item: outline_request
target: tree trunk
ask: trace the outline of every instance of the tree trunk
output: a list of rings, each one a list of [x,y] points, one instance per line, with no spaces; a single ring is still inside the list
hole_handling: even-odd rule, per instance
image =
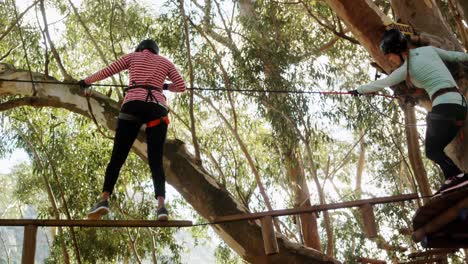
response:
[[[182,16],[184,28],[186,49],[188,66],[189,74],[189,79],[190,87],[194,88],[194,74],[191,55],[190,38],[188,25],[184,7],[184,0],[179,0],[179,8]],[[190,93],[189,108],[190,121],[191,129],[192,141],[194,148],[196,160],[197,158],[201,164],[200,149],[197,136],[196,129],[196,121],[194,113],[194,90],[192,89],[188,92]]]
[[[287,170],[288,178],[291,179],[292,188],[295,194],[295,203],[297,207],[304,207],[311,206],[309,189],[308,188],[304,173],[302,164],[298,164],[296,154],[291,151],[283,156],[286,157],[285,164]],[[315,213],[310,213],[308,214],[303,214],[299,215],[304,244],[309,247],[313,248],[317,250],[321,250],[320,239],[318,232],[317,222],[317,218]]]
[[[384,14],[371,0],[355,0],[351,1],[345,0],[325,0],[326,2],[333,10],[346,24],[356,38],[366,49],[374,59],[387,73],[393,68],[379,49],[379,44],[382,36],[385,30],[384,24],[390,23],[391,19]]]
[[[360,150],[357,168],[356,175],[356,183],[355,187],[356,199],[361,199],[362,193],[362,177],[364,169],[365,164],[366,150],[364,136],[364,132],[362,129],[359,134],[361,139],[360,142]]]
[[[456,38],[447,22],[446,22],[434,0],[415,1],[413,0],[391,0],[391,4],[398,19],[403,23],[411,25],[416,32],[428,34],[438,39],[441,43],[441,48],[461,51],[462,47]]]
[[[466,23],[468,23],[468,1],[464,0],[457,0],[457,1],[461,8],[463,12],[463,16]]]
[[[168,140],[165,146],[164,161],[167,181],[187,200],[200,215],[209,221],[213,220],[218,216],[247,213],[247,209],[239,203],[210,175],[205,171],[187,151],[183,142],[176,140]],[[259,223],[252,221],[242,221],[211,226],[222,239],[245,260],[254,263],[340,263],[316,250],[288,241],[284,236],[277,235],[280,254],[270,256],[266,256],[263,249],[263,242],[261,230]],[[13,94],[27,96],[23,98],[0,104],[0,111],[27,105],[37,107],[51,107],[62,108],[89,117],[86,100],[78,86],[67,86],[60,84],[36,84],[37,97],[30,97],[33,91],[30,83],[0,81],[0,97]],[[116,121],[119,109],[118,103],[95,91],[90,100],[96,120],[104,127],[115,131]],[[21,80],[29,80],[29,72],[22,70],[16,70],[10,65],[0,64],[0,79]],[[147,155],[144,135],[140,134],[132,149],[144,160],[147,161]],[[47,80],[56,82],[56,80],[38,73],[33,73],[35,80],[40,81]]]
[[[407,104],[403,104],[401,107],[403,108],[405,119],[405,128],[407,141],[409,161],[413,169],[414,175],[418,184],[420,192],[425,198],[422,200],[426,203],[429,199],[428,196],[432,194],[427,176],[427,173],[422,160],[421,153],[419,145],[419,135],[416,126],[411,124],[416,124],[416,118],[414,108],[414,106]]]

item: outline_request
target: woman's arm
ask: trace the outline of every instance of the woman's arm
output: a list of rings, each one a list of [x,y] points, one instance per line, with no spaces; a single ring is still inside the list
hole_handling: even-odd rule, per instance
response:
[[[126,69],[128,69],[129,65],[127,61],[127,57],[131,54],[129,54],[120,58],[105,68],[89,76],[84,80],[86,84],[91,84],[97,81],[103,80],[104,79],[117,73]]]
[[[405,80],[406,76],[406,61],[404,64],[394,71],[388,76],[385,78],[371,82],[367,84],[362,85],[357,88],[357,91],[361,94],[371,93],[379,91],[385,88],[385,87],[389,87],[400,83]]]
[[[442,60],[452,62],[461,62],[468,61],[468,54],[463,52],[449,51],[434,47],[433,46],[434,49]]]
[[[182,77],[175,67],[173,63],[171,61],[170,65],[171,65],[168,72],[168,76],[170,80],[172,83],[168,85],[168,90],[172,92],[184,92],[186,89],[186,85]]]

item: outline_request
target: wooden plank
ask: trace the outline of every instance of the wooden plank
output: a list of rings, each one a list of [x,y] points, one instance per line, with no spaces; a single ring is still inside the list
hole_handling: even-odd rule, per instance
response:
[[[37,228],[39,228],[35,225],[26,225],[24,228],[23,248],[22,251],[22,264],[34,264],[35,255],[36,247],[36,240]]]
[[[433,218],[428,222],[424,225],[420,227],[413,233],[412,237],[413,241],[418,242],[422,241],[423,238],[427,235],[435,232],[441,229],[458,218],[460,210],[463,208],[468,208],[468,196],[458,202],[454,205],[448,209],[442,212],[437,216]]]
[[[261,218],[261,225],[262,235],[264,243],[265,254],[267,255],[271,255],[278,254],[279,250],[277,240],[274,229],[273,222],[273,217],[269,216],[264,216],[266,217]]]
[[[215,223],[246,220],[250,220],[257,219],[261,218],[265,216],[279,216],[292,215],[315,212],[331,210],[361,206],[365,204],[378,204],[391,203],[405,201],[419,198],[417,194],[405,194],[407,195],[402,195],[361,200],[330,204],[310,206],[311,207],[303,207],[291,209],[275,210],[262,212],[241,214],[222,216],[215,218]]]
[[[422,246],[428,248],[468,248],[468,222],[463,222],[459,221],[457,222],[453,222],[448,226],[441,230],[435,233],[425,236],[421,243]]]
[[[454,205],[461,200],[468,197],[468,185],[467,187],[461,188],[449,193],[438,196],[430,199],[428,203],[418,209],[412,220],[413,224],[413,230],[416,230],[425,225],[432,219],[438,216],[443,212]]]
[[[359,263],[368,264],[386,264],[386,261],[383,261],[369,258],[359,257],[361,258],[357,258],[357,262]]]
[[[408,255],[408,258],[413,258],[430,256],[441,255],[453,254],[459,250],[456,248],[451,248],[449,249],[441,249],[429,250],[420,252],[412,253]]]
[[[422,260],[415,260],[407,262],[400,262],[397,264],[431,264],[435,262],[438,262],[446,260],[446,257],[435,257],[437,258],[433,258]]]
[[[373,209],[373,206],[369,204],[366,204],[359,207],[361,214],[363,222],[363,227],[366,237],[371,239],[377,237],[378,233],[377,226]]]
[[[184,227],[192,225],[192,221],[165,221],[143,220],[67,220],[45,219],[46,220],[38,219],[0,219],[0,226],[26,226],[30,225],[39,226],[66,226],[89,227]]]

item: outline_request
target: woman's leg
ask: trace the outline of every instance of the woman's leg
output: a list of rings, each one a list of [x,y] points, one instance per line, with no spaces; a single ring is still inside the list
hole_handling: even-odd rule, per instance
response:
[[[108,195],[112,194],[115,185],[120,171],[137,136],[141,126],[140,122],[119,119],[116,131],[113,148],[111,159],[107,167],[106,171],[104,184],[103,189],[103,198],[105,199]]]
[[[150,168],[152,173],[152,177],[155,191],[155,196],[157,200],[158,198],[159,207],[164,207],[165,189],[165,175],[163,165],[163,150],[167,132],[168,125],[162,121],[159,125],[152,127],[146,129],[147,136],[148,156],[148,160]]]
[[[433,161],[439,165],[443,172],[446,179],[453,177],[462,173],[461,171],[449,157],[445,154],[444,150],[447,145],[454,139],[458,132],[459,128],[455,125],[454,121],[446,120],[436,120],[429,118],[427,119],[426,142],[426,156]]]
[[[463,120],[465,116],[465,108],[459,105],[446,104],[444,105],[438,105],[434,107],[432,112],[428,114],[427,120],[426,141],[426,156],[439,165],[443,172],[446,181],[440,190],[442,191],[450,186],[450,182],[453,177],[463,175],[463,173],[453,161],[445,154],[444,149],[457,135],[461,127],[456,124],[455,120]]]

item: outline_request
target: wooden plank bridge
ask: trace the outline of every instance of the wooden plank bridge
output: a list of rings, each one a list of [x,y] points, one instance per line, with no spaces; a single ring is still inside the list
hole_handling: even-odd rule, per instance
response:
[[[418,194],[406,194],[402,195],[336,203],[280,210],[275,210],[263,212],[238,214],[217,217],[212,223],[205,223],[214,225],[238,221],[244,221],[260,219],[264,243],[265,253],[267,255],[277,254],[279,251],[275,233],[272,222],[274,217],[288,215],[293,215],[309,213],[346,208],[356,207],[365,208],[363,212],[363,218],[370,218],[366,222],[375,224],[375,220],[373,216],[372,206],[376,204],[392,203],[418,199]],[[0,226],[24,226],[24,233],[22,259],[22,264],[34,264],[36,245],[36,236],[38,227],[50,227],[54,226],[69,227],[80,227],[87,228],[96,227],[101,228],[105,227],[109,228],[113,227],[115,228],[130,227],[134,228],[141,227],[155,227],[159,228],[182,227],[189,227],[193,226],[192,221],[166,221],[144,220],[83,220],[29,219],[0,219]],[[376,228],[371,229],[376,231]]]

